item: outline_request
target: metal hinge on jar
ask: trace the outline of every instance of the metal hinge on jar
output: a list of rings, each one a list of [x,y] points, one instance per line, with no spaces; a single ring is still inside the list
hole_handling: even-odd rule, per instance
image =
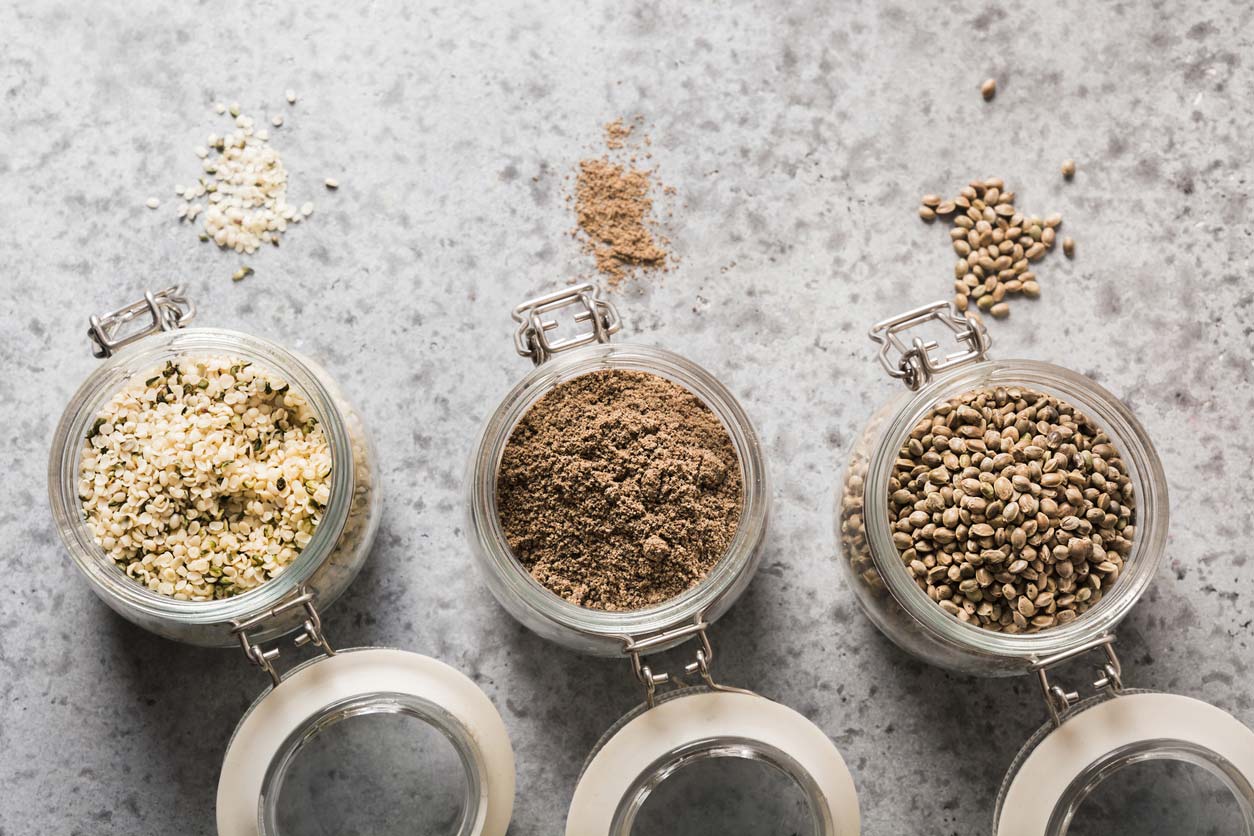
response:
[[[588,344],[608,342],[611,335],[621,329],[621,319],[613,304],[599,297],[596,287],[590,283],[584,283],[525,301],[516,307],[512,313],[513,319],[520,324],[515,335],[515,349],[521,356],[530,357],[537,366],[556,353]],[[554,339],[549,334],[560,326],[558,321],[544,315],[569,306],[578,307],[573,317],[576,324],[589,323],[590,329]]]
[[[940,301],[919,307],[875,324],[869,331],[870,339],[881,346],[879,360],[890,376],[903,380],[910,389],[917,389],[939,372],[968,362],[984,360],[990,345],[990,339],[982,323],[963,314],[950,302]],[[906,343],[905,332],[933,322],[938,323],[951,331],[961,350],[947,354],[939,354],[940,343],[915,335]]]
[[[706,631],[709,625],[701,613],[691,623],[681,627],[640,638],[632,637],[624,638],[624,651],[631,659],[635,677],[645,687],[647,707],[652,708],[656,703],[656,693],[659,686],[678,683],[680,687],[688,684],[686,677],[698,675],[705,686],[716,691],[752,694],[753,692],[716,683],[713,679],[710,666],[715,655]],[[700,640],[694,661],[684,666],[682,673],[674,674],[663,672],[655,674],[643,659],[649,652],[694,635]]]
[[[1113,649],[1114,635],[1104,635],[1075,648],[1037,661],[1031,668],[1036,674],[1054,726],[1060,727],[1064,713],[1080,700],[1079,692],[1069,691],[1055,683],[1051,683],[1047,671],[1051,668],[1091,651],[1102,648],[1106,660],[1097,666],[1097,677],[1093,683],[1093,688],[1112,697],[1119,695],[1123,689],[1121,665]]]
[[[146,291],[142,299],[103,315],[91,316],[88,334],[94,346],[92,354],[98,358],[105,358],[124,346],[155,333],[181,328],[195,316],[195,307],[184,295],[182,286],[176,285],[156,292]],[[145,313],[149,314],[150,320],[144,327],[124,335],[120,335],[121,329]]]
[[[263,669],[270,677],[274,686],[278,687],[283,677],[274,666],[272,661],[281,654],[277,647],[266,649],[251,640],[247,631],[269,620],[299,607],[304,609],[305,617],[300,634],[295,637],[294,643],[298,648],[311,643],[329,657],[336,653],[324,635],[319,615],[314,605],[315,594],[302,585],[292,597],[249,619],[232,621],[232,634],[237,637],[243,650],[251,663]]]

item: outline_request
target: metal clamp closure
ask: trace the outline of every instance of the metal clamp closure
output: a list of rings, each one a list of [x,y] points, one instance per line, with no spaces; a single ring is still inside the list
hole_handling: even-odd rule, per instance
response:
[[[156,292],[145,291],[144,298],[104,315],[91,317],[88,335],[93,344],[93,356],[104,359],[120,348],[154,333],[182,328],[195,314],[195,307],[184,295],[182,286],[176,285]],[[120,329],[145,313],[149,313],[150,321],[146,326],[126,335],[119,335]]]
[[[1113,648],[1114,636],[1107,633],[1076,648],[1037,661],[1031,668],[1036,674],[1054,726],[1060,727],[1064,713],[1080,699],[1078,692],[1066,690],[1058,684],[1051,684],[1047,673],[1048,669],[1098,648],[1104,651],[1105,661],[1097,666],[1097,677],[1092,684],[1096,691],[1103,691],[1112,697],[1119,695],[1123,688],[1120,662]]]
[[[540,365],[555,353],[595,342],[604,343],[609,341],[609,336],[621,329],[621,319],[613,304],[599,297],[596,287],[590,283],[584,283],[525,301],[512,310],[512,318],[520,324],[515,334],[515,347],[518,354],[531,358],[536,365]],[[545,319],[545,314],[568,306],[577,306],[581,309],[574,314],[575,323],[590,323],[592,329],[557,339],[550,338],[549,333],[558,327],[557,319]]]
[[[990,339],[982,323],[963,314],[950,302],[938,301],[882,321],[872,326],[868,333],[871,340],[880,345],[879,360],[890,376],[903,380],[910,389],[917,389],[938,372],[974,360],[983,360],[990,346]],[[939,348],[939,343],[916,336],[907,345],[904,332],[934,320],[949,329],[962,350],[941,356],[935,355]]]
[[[634,676],[645,687],[647,707],[651,708],[656,705],[656,693],[659,686],[668,684],[687,685],[687,677],[698,674],[702,682],[711,690],[749,694],[753,693],[746,690],[718,684],[713,680],[710,666],[715,655],[706,631],[709,625],[702,614],[698,614],[691,623],[681,627],[640,638],[624,637],[624,653],[631,658]],[[666,672],[656,673],[644,661],[643,657],[653,650],[694,635],[699,638],[700,644],[695,654],[695,660],[684,666],[682,673],[674,674]]]
[[[243,650],[253,664],[263,669],[270,677],[274,686],[278,686],[282,680],[282,676],[273,665],[273,660],[281,654],[277,647],[266,650],[259,644],[251,641],[247,631],[266,621],[301,606],[306,613],[301,633],[295,637],[294,644],[298,647],[310,644],[321,649],[325,655],[332,656],[336,653],[327,640],[323,632],[320,617],[314,605],[315,594],[303,586],[298,588],[294,596],[272,607],[263,613],[243,621],[237,620],[232,621],[232,634],[237,637]]]

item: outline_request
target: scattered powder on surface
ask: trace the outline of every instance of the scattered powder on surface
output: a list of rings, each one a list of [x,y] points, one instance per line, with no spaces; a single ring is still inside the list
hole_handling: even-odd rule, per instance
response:
[[[604,127],[605,143],[607,148],[611,150],[618,150],[624,148],[632,133],[634,126],[628,123],[624,123],[622,119],[618,118],[608,123]]]
[[[579,231],[583,234],[587,250],[593,254],[598,270],[614,287],[636,271],[664,270],[668,267],[667,239],[651,231],[657,225],[653,215],[654,171],[637,167],[638,157],[628,146],[633,136],[635,126],[617,119],[604,126],[604,138],[607,151],[619,153],[627,159],[615,159],[608,153],[599,157],[584,159],[579,163],[574,199]],[[649,137],[644,137],[641,142],[649,145]],[[674,191],[663,187],[665,194]]]
[[[737,454],[725,427],[701,400],[685,388],[656,375],[639,371],[609,370],[590,373],[560,384],[533,405],[512,432],[498,471],[496,488],[499,519],[511,550],[537,581],[575,605],[608,610],[631,610],[658,604],[696,585],[719,562],[734,538],[742,508],[743,488]]]

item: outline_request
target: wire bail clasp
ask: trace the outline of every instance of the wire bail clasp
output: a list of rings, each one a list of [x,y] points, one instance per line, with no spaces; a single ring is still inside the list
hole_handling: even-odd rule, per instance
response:
[[[250,639],[247,631],[266,621],[299,607],[304,609],[305,615],[300,634],[295,637],[294,643],[298,648],[310,643],[328,656],[333,656],[337,653],[329,643],[323,631],[320,617],[314,605],[315,594],[306,587],[301,585],[294,596],[247,620],[233,620],[231,633],[237,637],[244,652],[252,664],[261,668],[270,676],[273,685],[277,687],[282,682],[282,676],[274,666],[272,661],[281,654],[277,646],[267,650]]]
[[[622,325],[620,316],[612,303],[599,297],[596,287],[591,283],[583,283],[524,301],[513,310],[512,317],[519,324],[514,340],[517,353],[525,357],[530,357],[537,366],[549,359],[555,353],[595,342],[604,343],[609,341],[610,336],[620,330]],[[558,321],[544,315],[568,306],[579,306],[573,317],[576,323],[590,323],[590,330],[555,339],[550,338],[549,333],[560,326]]]
[[[105,358],[124,346],[155,333],[181,328],[195,316],[195,307],[185,296],[181,285],[177,285],[155,292],[146,290],[142,299],[103,315],[92,315],[88,335],[93,344],[93,355],[98,358]],[[145,326],[127,335],[119,335],[120,329],[145,313],[150,314],[150,322]]]
[[[698,675],[703,683],[712,690],[749,694],[753,692],[716,683],[713,679],[710,667],[714,657],[714,652],[706,631],[709,625],[702,614],[697,614],[692,622],[681,627],[640,638],[624,637],[624,653],[630,657],[635,677],[645,687],[647,707],[651,708],[656,705],[656,693],[659,686],[680,682],[686,684],[687,677]],[[682,673],[673,674],[668,672],[654,673],[643,657],[653,650],[694,635],[698,637],[699,643],[694,660],[684,666]]]
[[[1076,648],[1039,660],[1030,669],[1035,672],[1054,726],[1061,726],[1063,715],[1081,698],[1078,692],[1070,691],[1050,681],[1047,673],[1048,669],[1098,648],[1104,650],[1105,660],[1097,666],[1097,677],[1092,684],[1095,690],[1103,692],[1112,697],[1118,696],[1123,688],[1121,664],[1113,648],[1114,635],[1106,634],[1083,644]]]
[[[983,323],[962,314],[951,302],[938,301],[909,311],[877,323],[869,329],[868,335],[872,341],[880,345],[879,361],[890,376],[903,380],[910,389],[916,390],[937,373],[969,361],[985,359],[991,342]],[[941,324],[951,331],[961,350],[940,356],[935,354],[941,346],[934,340],[927,340],[915,335],[907,345],[903,332],[933,321]]]

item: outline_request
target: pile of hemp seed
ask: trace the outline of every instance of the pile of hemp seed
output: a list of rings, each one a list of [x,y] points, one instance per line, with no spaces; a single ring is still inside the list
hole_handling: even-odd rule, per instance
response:
[[[1015,207],[1015,193],[1005,189],[1004,179],[994,177],[982,180],[971,180],[952,201],[932,193],[922,197],[918,215],[929,223],[939,217],[951,218],[952,226],[949,232],[953,248],[959,258],[954,267],[954,302],[960,311],[968,312],[973,301],[977,309],[1000,319],[1009,315],[1009,299],[1019,295],[1036,299],[1040,294],[1040,282],[1031,265],[1043,258],[1054,247],[1062,217],[1056,213],[1044,217],[1026,216]],[[1074,252],[1074,241],[1069,237],[1062,240],[1064,254],[1071,258]]]
[[[944,610],[964,622],[1002,633],[1031,633],[1070,623],[1096,605],[1121,575],[1135,535],[1136,518],[1134,488],[1123,459],[1107,434],[1082,412],[1058,397],[1019,386],[976,389],[941,403],[916,425],[899,452],[889,481],[887,497],[892,540],[916,584]]]

